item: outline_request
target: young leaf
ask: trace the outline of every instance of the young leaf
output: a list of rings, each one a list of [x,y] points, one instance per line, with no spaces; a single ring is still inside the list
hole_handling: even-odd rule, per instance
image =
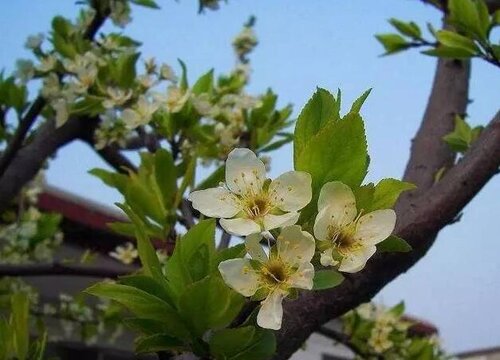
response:
[[[271,358],[274,354],[276,350],[276,342],[275,337],[272,331],[251,326],[247,326],[241,328],[220,330],[214,333],[210,340],[210,352],[214,355],[216,360],[266,360]]]
[[[472,40],[455,32],[446,30],[441,30],[436,33],[437,40],[442,44],[448,47],[455,48],[459,48],[470,53],[471,55],[475,55],[479,52],[478,48]]]
[[[358,98],[355,100],[351,107],[350,112],[351,113],[359,113],[361,109],[362,106],[369,95],[371,93],[372,89],[371,88],[366,91]]]
[[[207,93],[209,94],[212,92],[213,88],[213,77],[214,72],[213,69],[201,76],[193,86],[192,89],[192,93],[196,95],[199,95],[203,93]]]
[[[11,299],[11,307],[12,311],[11,330],[13,333],[13,342],[14,350],[19,360],[23,360],[27,359],[29,347],[29,326],[28,322],[29,310],[29,299],[26,293],[22,292],[12,294]]]
[[[170,350],[178,350],[178,351],[187,349],[184,343],[175,338],[172,337],[167,334],[156,334],[152,335],[146,336],[141,337],[136,340],[135,349],[136,353],[142,353],[163,351]]]
[[[179,310],[181,315],[190,322],[191,327],[198,336],[202,336],[205,331],[209,329],[220,328],[227,326],[238,314],[244,303],[244,297],[234,291],[227,286],[219,276],[209,276],[188,286],[179,299]]]
[[[395,179],[389,178],[381,180],[375,187],[374,190],[373,199],[370,207],[364,209],[368,212],[380,209],[389,209],[393,207],[402,192],[417,188],[413,184]]]
[[[412,22],[406,22],[393,18],[392,17],[389,21],[391,25],[395,27],[401,34],[408,36],[415,39],[421,39],[421,31],[419,27],[416,23]]]
[[[312,136],[316,135],[326,124],[339,119],[339,115],[336,105],[336,101],[332,94],[322,88],[318,88],[317,90],[302,110],[297,120],[294,135],[294,160],[297,161]]]
[[[135,4],[140,6],[147,7],[155,9],[159,9],[159,7],[155,1],[153,0],[131,0],[131,2]]]
[[[322,290],[332,288],[337,286],[341,284],[344,280],[344,276],[339,272],[335,270],[320,270],[315,272],[315,275],[313,281],[313,290]]]
[[[410,46],[405,39],[401,36],[397,34],[378,34],[374,37],[381,43],[386,51],[384,55],[387,55],[396,53],[406,49]]]
[[[186,339],[190,338],[190,333],[179,314],[168,303],[156,296],[131,286],[112,283],[101,282],[94,285],[85,290],[86,293],[96,296],[105,298],[116,301],[127,308],[138,317],[163,321],[169,329],[169,334],[174,337],[181,339]]]
[[[392,235],[388,237],[388,238],[377,245],[377,251],[382,252],[408,252],[412,250],[412,247],[404,240],[400,238],[395,235]]]

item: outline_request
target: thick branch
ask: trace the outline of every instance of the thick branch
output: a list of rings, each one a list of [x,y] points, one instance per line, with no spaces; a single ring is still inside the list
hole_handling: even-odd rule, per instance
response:
[[[443,137],[454,129],[454,119],[457,114],[461,115],[465,113],[468,101],[468,95],[470,71],[470,61],[439,59],[432,89],[421,125],[412,144],[410,158],[404,174],[404,180],[415,184],[419,190],[412,192],[412,196],[423,193],[434,184],[436,173],[444,167],[448,169],[454,164],[455,154],[443,140]]]
[[[447,6],[448,0],[420,0],[423,2],[434,6],[441,10],[446,9],[447,9]],[[496,11],[500,9],[500,0],[483,0],[486,4],[490,13],[494,13]]]
[[[406,200],[404,204],[398,208],[398,222],[396,234],[407,240],[413,247],[412,252],[401,254],[379,254],[373,257],[362,272],[348,276],[341,285],[330,290],[302,293],[298,300],[287,302],[285,309],[284,326],[278,334],[278,351],[274,359],[287,359],[300,347],[310,334],[320,328],[322,324],[369,300],[388,283],[415,264],[429,249],[439,231],[454,219],[465,206],[482,188],[490,178],[497,174],[500,166],[500,111],[459,163],[449,170],[442,180],[431,188],[427,193],[414,199]]]
[[[8,167],[6,171],[0,179],[0,211],[5,209],[9,203],[18,193],[23,186],[35,176],[44,165],[46,160],[60,148],[79,137],[91,128],[96,126],[95,121],[82,121],[78,118],[72,118],[62,126],[56,129],[54,120],[47,120],[38,130],[32,141],[17,152],[13,165]]]
[[[15,265],[8,265],[0,264],[0,276],[72,276],[91,277],[114,278],[129,274],[135,270],[132,268],[128,270],[120,270],[115,268],[107,267],[84,266],[71,264],[50,263],[48,264],[37,264]]]

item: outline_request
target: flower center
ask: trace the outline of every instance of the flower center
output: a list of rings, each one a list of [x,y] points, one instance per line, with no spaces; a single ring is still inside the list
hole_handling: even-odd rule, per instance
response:
[[[358,246],[358,243],[354,237],[357,223],[358,222],[354,221],[346,226],[340,227],[333,225],[329,225],[329,239],[331,239],[333,245],[341,255],[344,255],[355,250]]]
[[[285,266],[281,261],[277,260],[272,260],[263,266],[262,271],[262,278],[263,282],[272,287],[279,285],[283,283],[288,279],[289,275],[287,270]]]
[[[246,202],[245,206],[245,210],[249,217],[253,219],[261,217],[265,215],[269,212],[270,208],[269,202],[266,197],[260,196],[249,198]]]

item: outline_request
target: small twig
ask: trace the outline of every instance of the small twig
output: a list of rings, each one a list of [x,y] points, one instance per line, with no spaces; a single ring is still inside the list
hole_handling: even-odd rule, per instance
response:
[[[191,228],[195,223],[194,219],[193,210],[190,203],[189,204],[188,200],[183,199],[181,202],[180,207],[183,219],[181,221],[183,224],[187,229]]]
[[[86,266],[70,264],[63,264],[55,262],[56,263],[38,264],[33,264],[11,265],[0,264],[0,276],[66,276],[64,275],[73,276],[91,277],[114,278],[129,274],[135,270],[135,268],[131,268],[126,270],[115,269],[110,267],[104,267]]]
[[[334,340],[342,344],[354,353],[364,359],[369,357],[370,358],[383,359],[382,355],[371,353],[366,353],[350,340],[350,338],[347,334],[340,333],[332,329],[322,326],[317,332],[322,335]]]
[[[227,248],[228,248],[232,237],[232,235],[223,230],[218,248],[220,250]]]
[[[137,172],[136,166],[125,157],[119,150],[116,146],[108,146],[96,151],[101,157],[104,160],[118,172],[123,173],[127,173],[126,169],[132,170],[133,172]]]

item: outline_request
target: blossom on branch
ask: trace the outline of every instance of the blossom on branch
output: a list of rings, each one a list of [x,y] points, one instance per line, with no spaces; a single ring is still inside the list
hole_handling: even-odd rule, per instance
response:
[[[311,290],[313,286],[314,266],[310,263],[315,251],[315,245],[314,238],[308,233],[304,231],[297,224],[282,229],[275,246],[271,250],[268,256],[260,244],[263,237],[259,234],[253,234],[247,238],[245,242],[246,248],[252,259],[246,258],[231,259],[219,263],[219,269],[224,280],[234,290],[247,297],[254,296],[259,300],[263,299],[257,318],[257,324],[262,327],[276,330],[280,329],[283,315],[282,300],[289,294],[292,289],[304,289]]]
[[[351,189],[341,182],[336,181],[325,184],[320,192],[318,203],[318,213],[314,226],[314,234],[317,239],[322,242],[326,248],[321,255],[321,265],[326,266],[339,265],[339,271],[354,273],[363,269],[367,261],[376,251],[376,244],[390,236],[395,227],[396,215],[392,209],[377,210],[363,215],[363,210],[357,211],[355,197]]]
[[[256,233],[295,224],[300,216],[298,211],[307,205],[311,199],[311,177],[307,172],[294,171],[286,172],[274,180],[266,179],[266,171],[264,163],[249,149],[237,148],[229,154],[226,164],[226,182],[223,186],[191,192],[189,199],[195,208],[208,217],[221,218],[220,224],[227,232],[234,235],[245,236]]]

